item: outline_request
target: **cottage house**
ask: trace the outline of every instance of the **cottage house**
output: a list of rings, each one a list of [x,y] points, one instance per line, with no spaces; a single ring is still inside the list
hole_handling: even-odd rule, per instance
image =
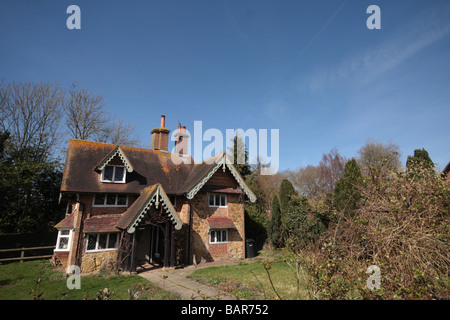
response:
[[[144,149],[73,139],[69,140],[61,187],[61,200],[67,203],[67,216],[54,227],[59,231],[54,254],[64,266],[78,265],[84,273],[97,271],[103,268],[119,267],[123,270],[135,271],[138,266],[149,263],[167,267],[182,264],[188,264],[211,261],[245,258],[244,203],[248,200],[254,202],[256,198],[232,164],[227,162],[225,153],[199,163],[194,163],[192,157],[186,154],[188,138],[185,127],[179,126],[176,134],[175,153],[168,152],[169,131],[165,126],[165,117],[161,116],[161,126],[152,130],[152,149]]]

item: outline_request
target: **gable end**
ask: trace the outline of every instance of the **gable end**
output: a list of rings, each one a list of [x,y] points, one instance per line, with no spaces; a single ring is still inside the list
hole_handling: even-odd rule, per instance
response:
[[[224,173],[227,167],[237,182],[244,192],[248,197],[251,202],[256,202],[256,197],[252,191],[248,187],[243,179],[232,163],[228,159],[225,153],[224,153],[220,160],[216,161],[215,165],[211,167],[211,168],[191,189],[187,191],[186,196],[188,199],[192,199],[214,174],[220,167]]]
[[[123,151],[120,147],[121,146],[117,146],[110,154],[109,153],[96,168],[96,169],[100,171],[102,170],[117,156],[121,159],[128,173],[130,173],[134,171],[134,170],[131,164]]]

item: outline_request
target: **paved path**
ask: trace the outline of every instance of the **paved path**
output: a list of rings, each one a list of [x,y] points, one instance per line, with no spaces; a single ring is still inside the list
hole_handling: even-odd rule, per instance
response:
[[[196,269],[194,266],[189,266],[181,269],[169,269],[163,270],[162,268],[149,271],[145,271],[138,274],[163,289],[179,295],[184,300],[202,300],[206,299],[219,300],[235,300],[237,298],[217,289],[188,279],[187,276]]]

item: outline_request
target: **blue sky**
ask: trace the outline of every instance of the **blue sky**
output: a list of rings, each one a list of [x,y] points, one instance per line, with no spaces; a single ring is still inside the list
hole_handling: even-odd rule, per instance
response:
[[[104,98],[107,110],[135,126],[137,135],[145,144],[150,142],[150,130],[159,125],[160,114],[166,115],[166,127],[175,129],[179,121],[190,130],[197,119],[203,121],[203,129],[280,129],[280,170],[318,164],[323,154],[336,147],[345,157],[353,157],[369,138],[385,143],[391,141],[400,146],[403,164],[416,148],[425,148],[442,169],[450,160],[450,2],[434,0],[346,0],[319,1],[281,0],[84,1],[41,0],[37,1],[1,0],[0,5],[0,77],[8,81],[56,81],[68,88],[73,81]],[[381,30],[371,30],[366,27],[367,7],[374,4],[381,8]],[[68,30],[66,9],[73,3],[81,8],[81,30]]]

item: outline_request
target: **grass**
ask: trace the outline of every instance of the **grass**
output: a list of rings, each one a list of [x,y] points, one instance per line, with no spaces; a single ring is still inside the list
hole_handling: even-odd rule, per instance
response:
[[[95,275],[81,276],[81,289],[68,290],[67,285],[67,279],[62,269],[53,267],[48,260],[20,262],[0,265],[0,300],[28,300],[38,298],[46,300],[91,300],[108,295],[98,293],[106,288],[112,292],[108,297],[111,300],[127,300],[130,298],[129,289],[140,293],[139,300],[168,300],[179,299],[174,294],[165,291],[153,285],[143,278],[136,275],[114,275],[103,273]]]
[[[270,300],[277,299],[277,294],[282,299],[292,300],[297,299],[307,299],[307,294],[302,284],[297,287],[297,279],[295,275],[295,271],[287,264],[281,261],[270,263],[269,276],[266,271],[263,260],[258,262],[242,263],[234,265],[209,267],[195,270],[189,277],[193,280],[216,287],[243,299],[266,299]],[[274,291],[270,280],[272,280]]]

